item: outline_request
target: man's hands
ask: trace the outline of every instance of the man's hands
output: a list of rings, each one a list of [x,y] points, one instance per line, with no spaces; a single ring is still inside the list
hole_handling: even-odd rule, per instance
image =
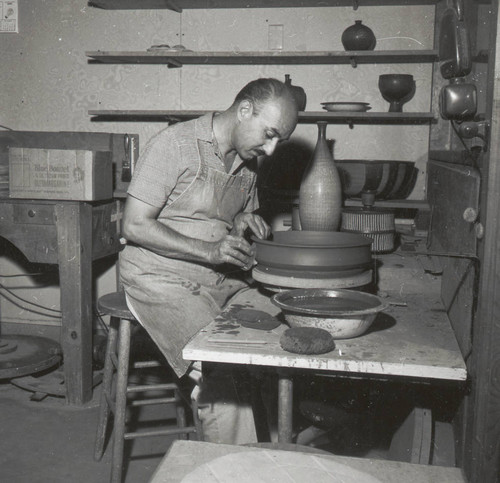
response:
[[[247,228],[250,228],[254,235],[261,239],[267,239],[271,233],[271,229],[268,224],[264,221],[262,217],[256,214],[250,213],[239,213],[235,218],[233,223],[233,227],[230,234],[239,237],[243,237],[245,232]]]
[[[225,263],[230,263],[239,267],[245,270],[249,270],[254,265],[255,248],[244,239],[244,234],[248,227],[256,237],[263,239],[268,238],[271,232],[269,225],[265,222],[261,216],[250,213],[240,213],[235,217],[233,227],[230,234],[220,241],[213,244],[213,249],[210,254],[210,263],[216,264]]]
[[[228,235],[218,242],[213,243],[209,255],[209,262],[215,265],[225,263],[229,263],[247,270],[253,266],[254,249],[244,238],[230,235]]]

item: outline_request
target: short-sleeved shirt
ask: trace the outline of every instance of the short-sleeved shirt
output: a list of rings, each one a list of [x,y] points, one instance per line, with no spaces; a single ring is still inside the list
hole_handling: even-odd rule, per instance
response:
[[[167,207],[187,189],[196,176],[199,168],[199,160],[185,154],[193,149],[182,149],[186,144],[195,146],[198,151],[203,162],[211,168],[225,172],[225,167],[223,161],[217,154],[217,144],[214,140],[213,131],[213,113],[209,113],[197,119],[176,124],[161,131],[151,138],[147,144],[136,165],[133,177],[128,189],[128,194],[152,206],[162,209]],[[237,154],[232,167],[232,173],[245,173],[254,177],[254,183],[243,211],[252,212],[258,208],[258,201],[256,193],[256,161],[245,164]],[[162,215],[158,217],[161,222]]]

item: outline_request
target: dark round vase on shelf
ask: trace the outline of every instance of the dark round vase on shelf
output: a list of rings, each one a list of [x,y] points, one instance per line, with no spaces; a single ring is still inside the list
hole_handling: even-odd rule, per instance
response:
[[[285,83],[291,90],[295,99],[297,106],[299,111],[304,111],[306,106],[307,98],[306,94],[303,88],[299,86],[292,85],[292,82],[289,74],[285,74]]]
[[[343,45],[346,51],[365,50],[374,50],[376,43],[376,39],[372,30],[368,27],[362,24],[362,20],[356,20],[354,24],[344,30],[341,39]]]
[[[299,212],[301,229],[308,231],[338,231],[341,216],[342,204],[342,190],[340,177],[331,151],[326,140],[326,131],[327,121],[318,121],[318,139],[312,156],[302,177],[299,194]]]

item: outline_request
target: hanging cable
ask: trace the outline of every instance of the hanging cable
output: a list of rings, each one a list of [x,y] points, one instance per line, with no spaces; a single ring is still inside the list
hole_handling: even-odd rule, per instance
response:
[[[477,170],[478,168],[477,162],[472,152],[468,146],[466,144],[459,133],[454,120],[451,120],[451,125],[455,133],[460,140],[466,151],[469,159],[472,161],[473,165]]]
[[[53,309],[36,303],[25,299],[17,295],[11,290],[7,287],[0,283],[0,289],[5,290],[10,295],[16,299],[20,301],[29,305],[31,305],[40,309],[59,314],[61,314],[61,310],[57,309]],[[9,298],[4,295],[6,294],[0,294],[2,295],[6,298],[12,302]],[[29,310],[31,309],[25,308],[25,310]]]

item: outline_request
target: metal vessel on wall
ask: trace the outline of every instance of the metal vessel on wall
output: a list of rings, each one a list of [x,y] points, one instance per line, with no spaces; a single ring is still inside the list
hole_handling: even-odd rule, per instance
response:
[[[331,151],[326,140],[326,121],[317,121],[318,131],[317,142],[312,156],[303,175],[299,193],[299,209],[301,229],[316,231],[337,231],[340,221],[342,205],[342,187],[338,171]]]

